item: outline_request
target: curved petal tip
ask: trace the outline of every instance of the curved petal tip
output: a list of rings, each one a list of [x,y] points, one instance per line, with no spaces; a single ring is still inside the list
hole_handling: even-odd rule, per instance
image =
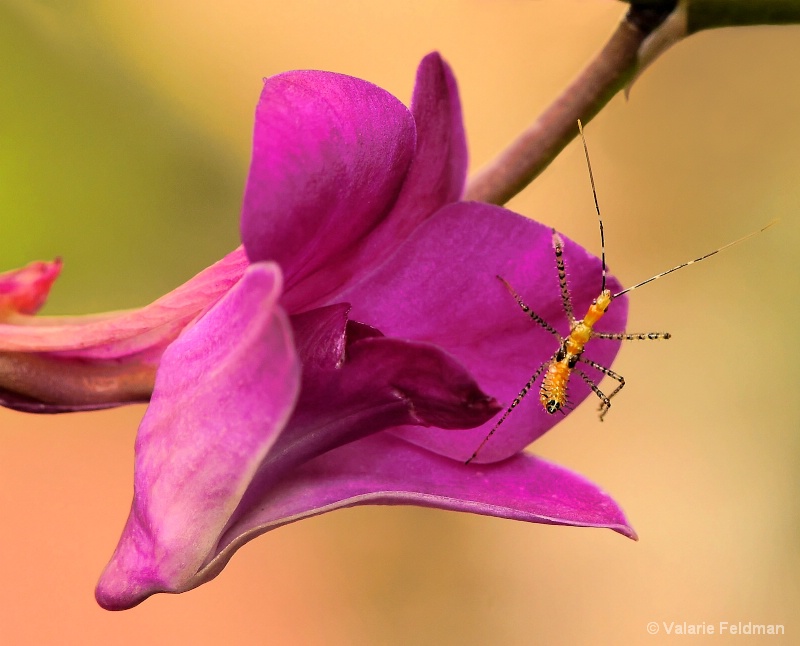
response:
[[[62,266],[61,258],[57,258],[52,261],[38,261],[32,262],[22,268],[0,274],[0,320],[14,314],[32,315],[36,313],[43,305],[55,280],[59,276]]]

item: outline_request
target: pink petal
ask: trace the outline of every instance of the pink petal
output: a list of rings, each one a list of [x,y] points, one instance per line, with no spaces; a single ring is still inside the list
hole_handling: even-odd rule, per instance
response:
[[[417,143],[414,159],[401,193],[389,216],[378,231],[369,239],[372,250],[389,249],[405,238],[423,221],[447,204],[458,200],[462,194],[466,177],[468,158],[467,145],[457,84],[451,69],[438,53],[434,51],[422,60],[418,69],[411,106],[417,130]]]
[[[240,247],[181,286],[147,306],[139,309],[95,315],[68,317],[15,317],[14,324],[0,324],[0,352],[61,352],[63,356],[79,356],[85,359],[92,358],[114,359],[137,353],[154,346],[163,346],[176,337],[185,326],[214,303],[238,281],[247,266],[247,259]]]
[[[153,398],[140,427],[136,445],[135,492],[131,513],[119,544],[98,585],[96,595],[100,605],[113,610],[137,604],[156,589],[180,589],[190,586],[191,579],[215,544],[262,459],[276,439],[293,410],[299,385],[299,365],[294,349],[288,319],[277,303],[281,290],[280,269],[273,263],[257,263],[249,268],[240,282],[210,311],[166,350],[158,374]]]
[[[222,545],[237,539],[241,519],[263,505],[263,496],[300,465],[333,448],[401,423],[461,427],[482,423],[496,411],[496,404],[482,393],[462,367],[434,346],[365,335],[362,327],[346,322],[346,306],[336,305],[292,317],[299,357],[303,359],[302,389],[291,418],[265,456],[262,443],[252,448],[249,438],[277,432],[258,412],[275,388],[253,393],[234,380],[235,385],[213,383],[215,388],[227,387],[230,402],[222,405],[215,399],[198,403],[195,422],[191,408],[175,397],[167,402],[160,385],[141,428],[137,449],[136,501],[121,543],[98,587],[97,598],[105,608],[120,609],[135,605],[151,594],[165,591],[178,592],[200,585],[207,576],[206,564],[215,559]],[[224,304],[224,300],[165,353],[165,365],[207,321]],[[256,471],[244,456],[221,464],[219,454],[228,455],[231,446],[261,462]],[[191,445],[192,461],[181,459],[183,441]],[[342,343],[348,329],[353,329],[356,340]],[[190,371],[187,382],[202,380]],[[147,457],[158,447],[157,460]],[[187,425],[192,429],[190,439],[185,439]],[[239,336],[235,324],[229,333]],[[174,359],[169,371],[178,369]],[[206,365],[217,365],[212,357]],[[230,481],[236,486],[223,488]]]
[[[285,302],[290,306],[298,302],[299,294],[303,295],[303,307],[316,306],[337,299],[335,294],[354,281],[362,279],[382,263],[388,250],[394,249],[422,222],[443,206],[458,199],[462,192],[466,174],[467,152],[459,98],[455,79],[450,69],[436,52],[425,57],[419,66],[411,109],[416,123],[417,143],[414,158],[397,200],[378,225],[349,254],[337,256],[336,260],[287,295]]]
[[[341,296],[353,305],[351,316],[392,336],[433,343],[450,352],[475,377],[482,389],[508,406],[538,367],[557,351],[558,339],[531,321],[495,276],[502,275],[530,307],[565,335],[570,329],[563,313],[550,228],[498,207],[475,203],[458,203],[446,207],[422,224],[373,275]],[[514,455],[557,423],[562,415],[548,415],[539,403],[537,387],[522,401],[478,456],[483,461],[498,461]],[[591,301],[600,293],[600,260],[565,238],[565,260],[576,317],[582,317]],[[491,420],[482,426],[458,434],[432,429],[407,429],[402,436],[441,454],[466,461],[496,422]],[[609,367],[620,345],[616,341],[594,340],[587,345],[585,356]],[[628,303],[622,296],[613,303],[597,330],[623,331]],[[590,394],[589,388],[576,374],[570,385],[570,399],[577,405]],[[611,290],[622,289],[612,276],[607,283]],[[592,367],[585,366],[588,375],[599,377]]]
[[[215,554],[192,579],[195,587],[215,577],[239,548],[257,536],[286,524],[338,509],[369,504],[406,504],[473,513],[536,523],[607,528],[636,540],[636,534],[615,501],[598,487],[579,475],[530,455],[520,454],[496,464],[465,466],[383,433],[338,448],[300,466],[262,495],[258,502],[230,528]]]
[[[266,80],[257,110],[252,161],[245,194],[242,216],[242,238],[250,260],[273,260],[280,264],[286,276],[285,306],[291,311],[301,310],[314,295],[299,289],[289,294],[303,281],[347,254],[378,225],[397,198],[413,156],[415,144],[415,129],[412,115],[399,101],[383,90],[367,82],[339,74],[310,71],[287,72]]]

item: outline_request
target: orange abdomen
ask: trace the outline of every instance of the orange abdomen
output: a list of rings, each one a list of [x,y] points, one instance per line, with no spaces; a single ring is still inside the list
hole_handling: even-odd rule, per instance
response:
[[[540,401],[548,413],[553,414],[562,408],[566,402],[567,394],[567,386],[571,370],[565,361],[552,361],[548,367],[545,373],[540,390]]]

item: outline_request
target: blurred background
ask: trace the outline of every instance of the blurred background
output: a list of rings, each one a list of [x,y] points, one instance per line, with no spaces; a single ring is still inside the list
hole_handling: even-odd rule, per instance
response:
[[[602,427],[591,404],[581,407],[531,449],[588,476],[618,499],[641,538],[637,544],[609,531],[532,525],[476,516],[400,507],[345,510],[279,529],[245,546],[216,581],[181,596],[160,595],[125,613],[110,614],[94,604],[93,588],[127,517],[132,489],[133,440],[144,407],[43,418],[0,410],[1,622],[4,643],[15,644],[483,644],[667,643],[677,637],[647,634],[647,622],[785,624],[786,637],[706,637],[710,643],[800,643],[799,372],[795,330],[800,294],[800,121],[800,27],[764,27],[701,33],[667,52],[635,85],[628,101],[618,95],[586,129],[605,224],[609,267],[629,285],[780,218],[780,224],[745,244],[632,294],[630,331],[672,331],[671,342],[628,344],[613,367],[629,382]],[[263,77],[297,67],[333,70],[369,79],[408,102],[418,59],[437,48],[454,67],[460,83],[474,171],[483,165],[547,105],[606,40],[627,7],[611,0],[397,0],[193,1],[0,0],[0,271],[60,254],[66,265],[45,313],[82,313],[143,305],[185,280],[237,245],[240,199],[249,160],[252,116]],[[600,247],[583,154],[575,142],[509,207],[555,227],[597,253]]]

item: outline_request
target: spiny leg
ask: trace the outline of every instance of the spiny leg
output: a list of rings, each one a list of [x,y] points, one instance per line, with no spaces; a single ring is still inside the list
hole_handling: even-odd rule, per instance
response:
[[[575,324],[575,319],[572,306],[570,293],[567,285],[565,262],[563,256],[563,240],[553,227],[552,232],[553,236],[552,241],[556,258],[556,264],[561,295],[563,309],[571,327]]]
[[[601,422],[603,417],[611,405],[609,399],[590,378],[582,371],[576,368],[575,371],[590,387],[595,394],[602,400],[601,409],[604,409],[600,416]],[[599,368],[599,364],[587,361],[584,362]],[[619,390],[620,386],[614,391],[614,395]],[[605,371],[609,369],[601,369]]]
[[[562,338],[557,330],[556,330],[541,317],[530,309],[522,300],[511,285],[501,276],[497,275],[496,277],[503,283],[506,288],[514,298],[523,311],[536,323],[560,339]]]
[[[619,385],[615,389],[601,404],[599,409],[600,415],[600,421],[603,421],[604,417],[607,413],[610,407],[610,399],[614,397],[625,386],[625,379],[617,373],[591,360],[581,357],[579,361],[593,367],[604,374],[618,381]]]
[[[480,451],[499,427],[506,419],[514,409],[528,393],[545,368],[550,365],[551,360],[548,360],[539,367],[507,409],[502,416],[496,423],[473,453],[465,463],[467,465],[474,460]]]
[[[671,333],[665,332],[633,333],[602,333],[592,332],[592,338],[597,338],[624,341],[639,340],[652,340],[671,339]]]

